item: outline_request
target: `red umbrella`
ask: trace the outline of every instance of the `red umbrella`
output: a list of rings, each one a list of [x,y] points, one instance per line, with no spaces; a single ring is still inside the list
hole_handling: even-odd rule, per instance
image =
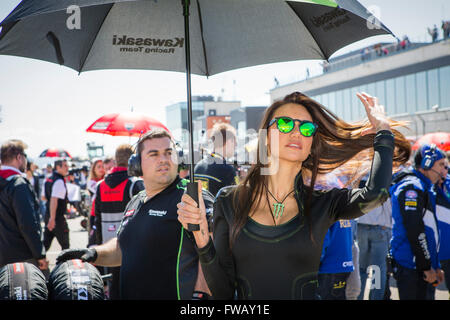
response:
[[[433,133],[430,133],[423,136],[416,141],[412,147],[413,150],[417,150],[418,148],[424,144],[434,144],[440,149],[443,151],[449,151],[450,149],[450,133],[448,132],[437,132]]]
[[[88,127],[87,132],[93,132],[107,134],[114,136],[139,136],[152,129],[159,128],[166,130],[170,133],[166,126],[156,119],[137,113],[115,113],[111,114],[108,114],[101,117]]]
[[[72,157],[66,150],[59,148],[47,148],[49,149],[45,149],[39,156],[40,157],[55,157],[68,158],[72,158]]]

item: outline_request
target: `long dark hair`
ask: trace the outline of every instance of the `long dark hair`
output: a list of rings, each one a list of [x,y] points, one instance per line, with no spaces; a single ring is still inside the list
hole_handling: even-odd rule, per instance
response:
[[[292,103],[305,107],[311,116],[314,123],[318,124],[318,130],[313,139],[310,156],[302,163],[301,178],[309,177],[309,186],[305,185],[306,196],[299,200],[305,203],[303,212],[310,226],[310,234],[312,241],[310,209],[314,187],[318,174],[324,174],[332,171],[356,156],[361,151],[368,149],[371,158],[373,154],[373,142],[375,134],[361,135],[363,130],[372,126],[368,121],[349,123],[344,121],[318,102],[299,92],[294,92],[280,101],[274,102],[265,112],[259,130],[257,157],[244,180],[238,185],[233,196],[234,214],[234,222],[230,230],[230,246],[232,246],[252,210],[258,207],[264,194],[268,199],[267,190],[268,175],[261,175],[261,169],[267,167],[267,150],[259,150],[265,147],[267,138],[267,131],[261,129],[266,129],[276,110],[285,104]],[[403,164],[409,159],[411,152],[411,145],[403,135],[392,127],[406,126],[405,122],[390,121],[391,130],[394,135],[395,145],[393,160],[395,165]]]

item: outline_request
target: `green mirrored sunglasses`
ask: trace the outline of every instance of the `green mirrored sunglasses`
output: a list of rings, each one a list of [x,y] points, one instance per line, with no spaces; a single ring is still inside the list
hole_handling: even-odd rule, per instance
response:
[[[316,133],[318,126],[314,123],[310,121],[305,120],[293,119],[289,117],[276,117],[269,122],[268,127],[269,127],[276,123],[279,131],[283,133],[288,133],[293,130],[295,126],[295,122],[299,122],[299,130],[302,135],[306,137],[311,137]]]

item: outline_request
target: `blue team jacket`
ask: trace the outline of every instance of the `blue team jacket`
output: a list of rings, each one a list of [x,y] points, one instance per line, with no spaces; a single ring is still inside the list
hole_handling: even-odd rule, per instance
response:
[[[326,235],[324,240],[319,271],[319,273],[323,273],[332,274],[337,273],[352,272],[354,269],[352,255],[352,249],[353,237],[351,225],[351,220],[339,220],[330,227]]]
[[[436,189],[437,193],[436,198],[436,215],[438,227],[440,238],[440,242],[438,255],[440,261],[449,260],[450,258],[450,193],[447,189],[450,185],[450,175],[447,175],[446,181],[444,183],[444,188],[442,189],[438,187]]]
[[[429,270],[431,267],[440,269],[440,265],[437,252],[439,248],[439,235],[435,213],[436,213],[436,196],[431,181],[418,171],[412,169],[412,174],[405,177],[399,182],[390,188],[393,224],[390,253],[398,264],[404,267],[420,271]]]

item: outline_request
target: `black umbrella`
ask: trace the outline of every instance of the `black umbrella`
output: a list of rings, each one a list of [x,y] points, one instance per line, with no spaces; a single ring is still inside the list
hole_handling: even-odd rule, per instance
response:
[[[191,85],[191,73],[208,76],[229,70],[262,64],[305,59],[327,59],[339,49],[353,42],[375,35],[392,33],[356,0],[151,0],[23,0],[0,25],[0,54],[28,57],[62,64],[79,72],[103,69],[142,69],[186,72],[190,163],[190,181],[193,181],[194,156],[193,147]]]

